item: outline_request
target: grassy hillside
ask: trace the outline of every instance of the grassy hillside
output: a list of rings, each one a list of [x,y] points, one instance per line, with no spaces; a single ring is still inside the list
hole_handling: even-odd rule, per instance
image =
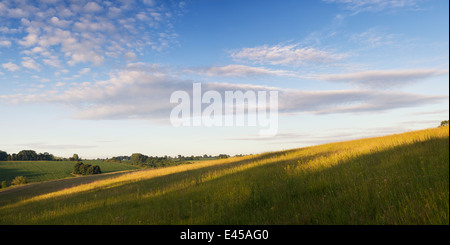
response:
[[[442,127],[396,135],[352,141],[257,155],[200,162],[192,164],[106,176],[93,176],[87,181],[64,186],[65,179],[51,188],[41,188],[36,184],[26,192],[19,190],[0,193],[0,224],[445,224],[449,225],[449,127]]]
[[[31,182],[37,182],[73,177],[70,173],[73,171],[75,162],[73,161],[0,161],[0,181],[4,180],[9,181],[13,180],[16,176],[24,176]],[[99,165],[103,173],[136,169],[137,167],[127,165],[113,162],[108,162],[92,160],[86,160],[82,162],[94,165]]]

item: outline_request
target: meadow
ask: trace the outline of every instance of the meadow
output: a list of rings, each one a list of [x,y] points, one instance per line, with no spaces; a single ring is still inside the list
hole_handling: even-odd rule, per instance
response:
[[[75,161],[0,161],[0,181],[4,180],[9,181],[13,180],[17,176],[25,176],[29,182],[39,182],[59,179],[73,177],[71,174],[73,172]],[[109,162],[97,160],[85,160],[82,162],[93,165],[99,165],[103,173],[107,173],[119,171],[138,169],[137,167],[113,162]]]
[[[27,188],[0,192],[0,224],[170,224],[229,224],[233,225],[244,224],[274,225],[281,224],[356,224],[386,224],[390,225],[449,224],[449,130],[447,126],[394,135],[350,141],[255,155],[208,161],[156,169],[150,169],[107,175],[92,176],[59,180],[56,185],[35,184]]]

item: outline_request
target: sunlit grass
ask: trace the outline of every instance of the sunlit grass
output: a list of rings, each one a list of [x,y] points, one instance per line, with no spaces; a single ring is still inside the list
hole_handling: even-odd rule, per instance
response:
[[[28,196],[21,199],[16,197],[0,206],[0,224],[449,224],[449,133],[448,126],[396,135],[329,144],[286,151],[194,163],[158,169],[142,170],[46,193]]]

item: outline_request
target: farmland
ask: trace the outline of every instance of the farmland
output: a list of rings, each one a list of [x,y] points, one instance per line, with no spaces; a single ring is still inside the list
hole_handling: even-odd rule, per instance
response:
[[[238,224],[444,224],[449,225],[449,130],[447,126],[381,137],[356,140],[262,154],[209,161],[155,169],[148,169],[124,173],[73,178],[60,180],[51,185],[47,183],[35,184],[26,189],[0,191],[0,224]]]
[[[75,162],[73,161],[0,161],[0,181],[4,180],[9,181],[13,180],[16,176],[25,176],[29,182],[38,182],[73,177],[71,173],[73,170]],[[137,169],[137,167],[113,162],[100,161],[94,160],[88,160],[83,162],[94,165],[99,165],[103,173],[108,173],[118,171]]]

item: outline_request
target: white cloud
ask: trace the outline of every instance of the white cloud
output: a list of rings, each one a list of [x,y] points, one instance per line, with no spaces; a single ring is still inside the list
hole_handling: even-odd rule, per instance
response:
[[[87,3],[84,7],[84,11],[89,12],[98,12],[103,10],[103,8],[95,2],[91,2]]]
[[[48,0],[50,1],[1,1],[0,6],[0,16],[10,18],[7,22],[2,23],[0,30],[1,34],[21,34],[14,37],[20,45],[26,48],[20,53],[37,58],[36,55],[46,56],[42,65],[48,65],[59,68],[62,62],[72,66],[82,63],[90,63],[97,66],[103,64],[107,59],[116,58],[124,58],[133,61],[137,59],[135,51],[140,52],[147,50],[161,51],[171,46],[177,37],[174,31],[172,20],[175,15],[171,12],[177,12],[177,5],[165,2],[159,3],[157,8],[154,1],[145,1],[146,8],[140,3],[133,1],[73,1],[68,2]],[[0,39],[0,47],[11,47],[12,41]],[[50,56],[65,57],[56,64],[55,59],[49,59]]]
[[[231,57],[236,60],[248,61],[260,64],[282,65],[295,66],[311,64],[327,64],[334,63],[344,58],[345,54],[337,54],[330,51],[322,50],[311,47],[301,47],[297,44],[293,44],[291,45],[281,45],[269,46],[267,45],[250,48],[243,48],[243,49],[231,52]]]
[[[23,67],[34,70],[39,71],[40,71],[41,67],[37,62],[36,64],[36,61],[29,57],[24,57],[22,62],[21,63]]]
[[[27,47],[35,45],[39,40],[38,35],[34,33],[31,33],[24,37],[24,39],[19,41],[19,45],[20,44]]]
[[[71,25],[72,21],[64,20],[59,19],[59,18],[55,16],[51,18],[49,22],[58,27],[63,28],[67,28]]]
[[[367,11],[371,11],[375,12],[387,9],[392,9],[408,7],[414,7],[418,5],[418,0],[322,0],[329,3],[337,3],[345,5],[346,8],[355,12],[355,13]]]
[[[111,76],[108,80],[78,84],[66,87],[59,93],[47,93],[27,95],[0,95],[0,102],[7,103],[47,103],[74,106],[77,112],[73,117],[84,119],[129,119],[138,118],[169,119],[170,112],[175,105],[169,103],[171,93],[178,90],[187,91],[192,97],[192,85],[193,81],[180,79],[163,72],[155,72],[158,66],[148,65],[153,67],[154,71],[145,71],[141,69],[134,69],[121,71]],[[268,91],[275,90],[279,91],[279,113],[309,113],[316,114],[339,113],[355,113],[381,111],[411,107],[417,107],[429,104],[438,103],[449,98],[448,95],[425,95],[387,91],[357,90],[306,91],[295,89],[284,89],[273,87],[244,84],[236,84],[208,82],[202,84],[202,91],[214,90],[223,95],[227,91]]]
[[[366,45],[373,48],[373,47],[377,47],[382,46],[395,44],[396,42],[395,38],[396,39],[399,35],[393,34],[388,34],[381,32],[375,28],[372,28],[364,32],[356,34],[353,34],[350,38],[350,40],[359,43]]]
[[[193,68],[185,70],[187,72],[194,72],[198,73],[202,75],[211,76],[239,77],[258,76],[298,76],[294,73],[289,71],[283,70],[273,70],[267,69],[263,67],[253,67],[242,65],[236,65],[232,64],[234,65],[229,65],[218,67]]]
[[[130,51],[128,52],[126,52],[124,56],[127,60],[129,60],[133,61],[137,60],[137,56],[134,52]]]
[[[44,64],[49,65],[53,67],[60,68],[63,66],[60,61],[58,57],[56,56],[52,56],[47,59],[43,59]]]
[[[29,15],[29,14],[26,10],[19,8],[11,8],[13,9],[8,9],[7,14],[9,17],[14,18],[21,18],[28,17]]]
[[[10,47],[11,45],[11,41],[7,40],[0,40],[0,47],[3,47],[1,46],[6,47]]]
[[[11,62],[6,63],[2,64],[2,67],[5,69],[9,71],[13,71],[13,72],[21,69],[20,68],[18,65],[17,65]]]
[[[411,69],[409,70],[378,70],[358,72],[354,73],[336,74],[320,75],[313,77],[317,79],[322,80],[334,82],[341,82],[355,84],[366,87],[373,88],[383,88],[400,86],[405,85],[422,80],[433,77],[442,75],[449,74],[449,70],[427,69]]]
[[[78,73],[82,75],[89,73],[91,69],[89,68],[84,68]]]

